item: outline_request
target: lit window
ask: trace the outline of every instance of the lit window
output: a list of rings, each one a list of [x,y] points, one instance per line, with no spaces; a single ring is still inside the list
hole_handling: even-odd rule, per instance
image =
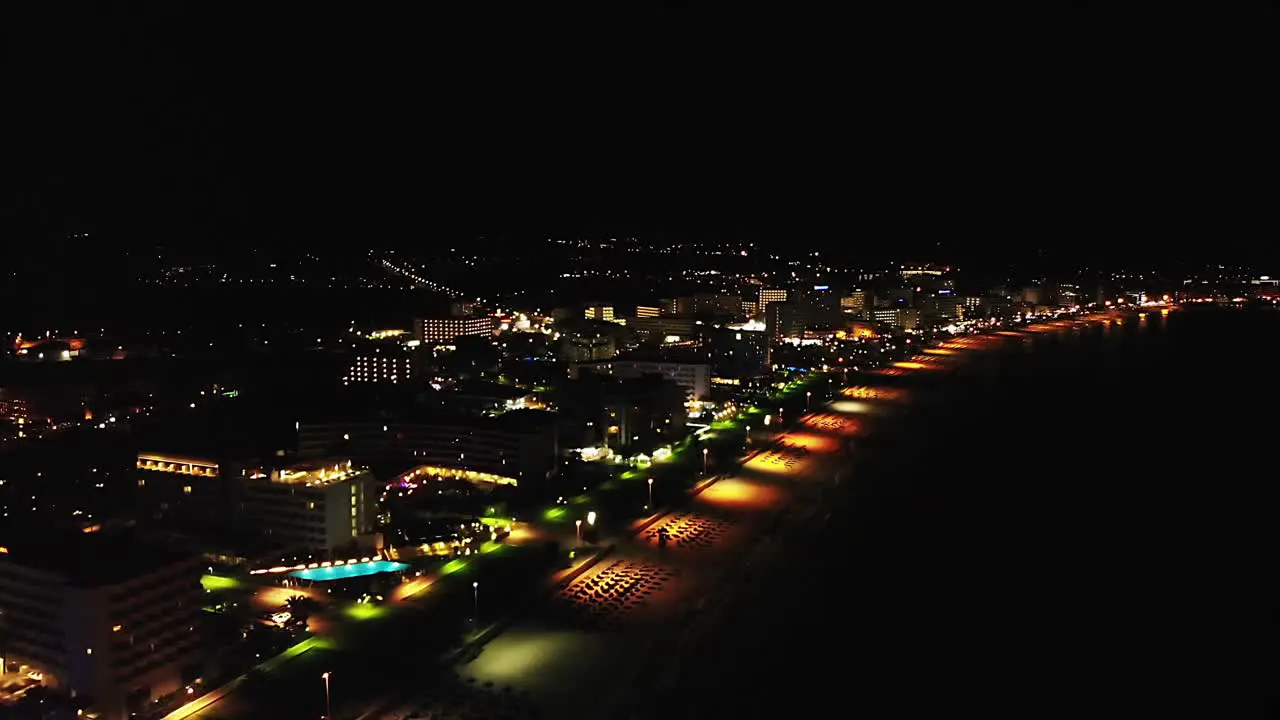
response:
[[[192,486],[188,485],[183,487],[183,493],[188,495],[192,493]]]

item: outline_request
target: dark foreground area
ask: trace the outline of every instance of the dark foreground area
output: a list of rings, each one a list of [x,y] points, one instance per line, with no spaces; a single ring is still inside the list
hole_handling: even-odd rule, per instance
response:
[[[870,717],[1268,717],[1273,698],[1264,670],[1264,619],[1270,513],[1263,504],[1275,450],[1270,431],[1279,378],[1257,342],[1280,332],[1280,315],[1177,313],[1166,319],[1052,339],[1002,354],[982,374],[951,384],[945,400],[915,411],[900,433],[865,451],[821,543],[770,577],[763,591],[741,601],[733,623],[718,633],[712,658],[662,700],[674,714],[705,717],[842,715]]]

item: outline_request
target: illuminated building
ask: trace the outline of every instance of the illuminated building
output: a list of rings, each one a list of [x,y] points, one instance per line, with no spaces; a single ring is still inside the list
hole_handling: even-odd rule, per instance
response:
[[[268,475],[254,473],[247,478],[244,486],[243,503],[246,519],[284,548],[295,550],[331,550],[369,539],[368,535],[374,530],[381,487],[373,475],[363,468],[355,467],[350,460],[316,460],[273,471]]]
[[[917,329],[920,324],[920,314],[918,309],[903,307],[894,307],[892,308],[874,308],[867,311],[867,316],[871,321],[902,329]]]
[[[29,418],[29,413],[26,399],[11,395],[0,387],[0,418],[3,418],[15,424],[25,424]]]
[[[607,361],[592,363],[579,363],[570,365],[570,377],[577,378],[583,370],[605,374],[624,379],[640,377],[649,374],[657,374],[673,381],[680,386],[694,399],[704,399],[710,396],[710,364],[705,362],[677,362],[657,360],[623,359],[615,359]]]
[[[423,343],[440,344],[448,344],[460,337],[479,336],[487,336],[492,334],[494,329],[493,317],[471,315],[473,316],[458,316],[418,318],[414,324],[415,338]]]
[[[849,295],[845,296],[840,299],[840,307],[844,310],[860,310],[870,305],[871,301],[869,293],[864,290],[854,290]]]
[[[214,536],[229,528],[234,523],[236,496],[245,472],[243,463],[172,453],[139,452],[136,459],[137,479],[134,507],[139,517],[162,521],[189,534]]]
[[[788,290],[779,288],[761,288],[759,291],[757,305],[760,312],[766,312],[769,304],[776,302],[784,302],[788,300]]]
[[[659,317],[637,318],[628,321],[628,327],[635,331],[638,337],[660,339],[671,336],[687,339],[694,337],[695,331],[695,322],[692,318],[666,316],[668,317]]]
[[[18,359],[38,361],[67,361],[80,356],[85,352],[86,342],[83,338],[45,338],[32,341],[19,337],[14,343],[15,353]]]
[[[392,351],[384,352],[380,349],[376,352],[357,355],[343,378],[343,385],[367,383],[376,384],[394,384],[406,382],[414,376],[419,365],[410,351]]]
[[[689,296],[684,296],[663,300],[668,310],[667,314],[684,317],[725,315],[736,316],[740,314],[742,309],[742,297],[735,295],[728,295],[716,293],[699,293]]]
[[[313,457],[341,451],[355,455],[392,460],[405,460],[426,465],[462,469],[511,478],[523,483],[535,483],[546,480],[555,470],[558,460],[555,414],[538,410],[513,410],[494,417],[456,417],[426,418],[388,422],[302,423],[298,425],[298,454],[302,457]]]
[[[612,322],[616,320],[613,306],[609,305],[593,305],[585,308],[584,313],[584,319]]]
[[[8,669],[43,675],[43,683],[84,700],[105,720],[121,720],[150,708],[151,700],[183,689],[184,679],[198,676],[202,660],[198,624],[204,599],[200,581],[202,569],[200,557],[169,548],[145,545],[128,536],[103,532],[87,534],[77,533],[65,542],[52,542],[46,537],[30,537],[30,542],[0,547],[0,610],[4,631],[3,659]]]
[[[903,278],[917,279],[929,277],[940,277],[951,269],[946,267],[925,266],[917,267],[904,268],[899,272]]]
[[[655,318],[662,315],[662,308],[655,306],[636,306],[635,318]]]
[[[696,316],[714,315],[719,316],[739,316],[742,312],[742,298],[737,295],[729,295],[710,293],[700,293],[694,295],[692,299],[692,314]]]

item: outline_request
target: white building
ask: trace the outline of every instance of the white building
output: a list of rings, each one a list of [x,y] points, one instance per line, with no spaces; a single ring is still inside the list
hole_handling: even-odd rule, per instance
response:
[[[867,313],[868,319],[874,322],[883,323],[893,327],[909,330],[919,329],[920,323],[920,315],[919,310],[912,308],[872,308]]]
[[[395,384],[409,381],[415,374],[414,355],[408,352],[375,352],[356,356],[342,379],[344,385],[368,383],[375,384]]]
[[[72,545],[50,544],[46,538],[31,538],[20,546],[0,547],[0,619],[4,636],[3,659],[5,669],[43,678],[41,682],[83,699],[106,720],[121,720],[147,708],[151,700],[178,691],[200,674],[201,650],[197,624],[204,598],[200,582],[202,566],[199,556],[147,545],[107,533],[94,532],[72,539]]]
[[[582,370],[606,374],[620,378],[635,378],[650,374],[658,374],[673,381],[684,389],[693,399],[703,399],[709,397],[711,384],[711,366],[707,363],[701,363],[623,359],[615,359],[601,362],[574,364],[570,366],[570,376],[576,378]]]
[[[495,327],[494,319],[487,316],[467,315],[465,316],[431,317],[417,319],[414,324],[415,338],[423,343],[434,344],[448,344],[460,337],[475,336],[479,337],[492,335]]]
[[[333,550],[367,538],[375,529],[378,499],[381,493],[380,483],[366,469],[353,467],[351,461],[324,460],[298,464],[290,468],[273,471],[268,477],[258,473],[247,478],[243,492],[245,516],[253,525],[286,548],[300,550]]]

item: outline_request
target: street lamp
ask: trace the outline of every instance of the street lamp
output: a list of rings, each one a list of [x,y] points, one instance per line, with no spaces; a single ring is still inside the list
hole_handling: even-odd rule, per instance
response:
[[[473,611],[474,623],[478,628],[479,620],[478,591],[478,581],[473,581]]]
[[[330,683],[330,672],[326,671],[321,676],[324,681],[325,691],[325,720],[331,720],[331,706]]]
[[[581,529],[582,525],[582,520],[578,518],[575,522],[577,541],[580,544],[582,540],[582,533]]]
[[[810,410],[811,404],[811,400],[812,392],[807,390],[806,395],[806,411]]]
[[[589,511],[587,515],[587,522],[589,526],[594,526],[596,522],[597,517],[597,513],[594,511]]]
[[[653,506],[653,486],[654,480],[651,476],[647,479],[648,491],[648,504],[651,509]]]
[[[704,447],[702,451],[704,463],[704,470],[703,472],[704,476],[708,474],[708,448]]]

